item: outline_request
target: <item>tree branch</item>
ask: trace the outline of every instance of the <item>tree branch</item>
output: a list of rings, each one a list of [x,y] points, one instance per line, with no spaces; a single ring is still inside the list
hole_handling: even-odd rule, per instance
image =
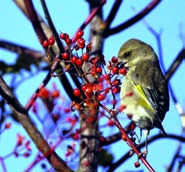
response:
[[[168,134],[168,137],[166,137],[162,134],[158,134],[152,137],[148,140],[148,144],[149,144],[159,139],[171,139],[176,140],[181,142],[185,142],[185,138],[180,136],[177,136],[172,134]],[[127,152],[127,153],[120,158],[117,162],[113,163],[107,171],[108,172],[116,171],[114,170],[117,168],[132,156],[130,156],[130,151]],[[140,148],[143,148],[145,146],[145,142],[143,142],[140,144]]]
[[[33,122],[31,121],[29,117],[28,112],[13,95],[10,89],[5,82],[1,76],[0,77],[0,93],[3,98],[7,103],[15,114],[16,117],[22,125],[37,147],[42,153],[53,167],[56,171],[63,172],[72,172],[72,171],[66,164],[56,153],[48,144],[47,142],[39,131],[35,126]]]
[[[183,59],[185,59],[185,49],[182,49],[176,58],[173,62],[172,64],[169,68],[165,74],[165,77],[167,81],[170,80],[170,79],[173,75],[177,69],[180,65]]]
[[[104,22],[105,28],[104,27],[106,33],[106,30],[110,29],[110,26],[113,20],[114,20],[120,6],[123,0],[115,0],[114,4],[107,18]]]
[[[17,44],[12,42],[1,40],[0,41],[0,47],[10,51],[13,52],[17,53],[18,54],[25,54],[23,55],[28,56],[34,58],[35,60],[48,62],[49,64],[49,61],[47,57],[43,54],[44,53],[37,50],[31,49],[31,48],[20,45]]]
[[[156,7],[161,1],[162,0],[151,0],[153,1],[149,4],[140,12],[135,16],[132,18],[121,24],[120,25],[106,31],[106,33],[104,33],[104,36],[105,38],[109,36],[117,33],[124,30],[125,29],[129,27],[134,24],[140,20],[144,17]]]

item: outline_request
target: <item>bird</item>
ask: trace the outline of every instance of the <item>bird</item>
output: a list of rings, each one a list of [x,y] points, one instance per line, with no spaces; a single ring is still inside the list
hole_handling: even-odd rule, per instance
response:
[[[150,130],[154,128],[158,128],[166,137],[167,135],[162,125],[162,122],[164,118],[166,113],[169,109],[169,94],[167,82],[164,76],[160,67],[158,58],[152,47],[148,44],[136,38],[132,38],[125,42],[121,47],[118,53],[118,63],[122,65],[128,69],[127,73],[123,79],[121,87],[120,96],[121,105],[127,106],[126,107],[123,112],[128,115],[135,124],[140,128],[142,133],[143,128],[146,132],[146,139],[147,141]]]

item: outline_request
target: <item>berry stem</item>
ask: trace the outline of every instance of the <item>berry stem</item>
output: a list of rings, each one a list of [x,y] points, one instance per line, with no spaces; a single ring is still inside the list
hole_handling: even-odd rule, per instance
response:
[[[93,10],[90,14],[78,29],[72,39],[72,42],[73,44],[76,39],[76,34],[80,31],[85,29],[85,28],[91,21],[94,17],[99,11],[106,2],[106,0],[102,0],[99,6]]]
[[[141,154],[141,151],[139,150],[128,136],[125,131],[124,128],[123,128],[118,120],[114,114],[114,117],[115,123],[119,130],[120,130],[121,134],[125,136],[126,139],[128,144],[134,151],[138,156],[138,158]],[[145,157],[141,156],[140,158],[143,163],[148,169],[150,172],[155,172],[155,171],[152,167],[148,162]]]
[[[148,162],[145,157],[142,156],[142,152],[137,148],[133,142],[128,136],[126,132],[122,126],[121,125],[119,121],[116,116],[118,115],[114,113],[118,113],[116,112],[115,112],[111,110],[110,110],[100,103],[99,105],[107,112],[110,114],[112,119],[114,119],[115,124],[121,133],[124,137],[122,137],[122,139],[124,138],[123,142],[124,140],[125,142],[125,139],[128,144],[133,150],[141,160],[146,167],[147,167],[150,172],[155,172],[155,171],[152,167]]]

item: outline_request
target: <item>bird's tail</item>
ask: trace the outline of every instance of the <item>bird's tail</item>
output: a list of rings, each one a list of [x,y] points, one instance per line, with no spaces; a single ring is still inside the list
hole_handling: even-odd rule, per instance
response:
[[[160,129],[161,129],[162,134],[167,137],[168,137],[168,136],[164,129],[162,125],[161,125]]]
[[[158,122],[156,127],[159,128],[164,136],[168,137],[168,136],[163,127],[161,123],[162,122]]]

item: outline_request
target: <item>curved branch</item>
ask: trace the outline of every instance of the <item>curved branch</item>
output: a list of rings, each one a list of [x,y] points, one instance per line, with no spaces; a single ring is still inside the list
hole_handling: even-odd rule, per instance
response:
[[[23,54],[30,57],[34,58],[35,60],[49,62],[45,55],[43,54],[44,53],[37,50],[32,49],[21,45],[19,45],[16,43],[10,42],[8,41],[0,40],[0,47],[2,48],[10,51],[13,52],[20,54]]]
[[[47,40],[47,38],[42,28],[37,15],[33,5],[32,1],[28,0],[24,0],[24,1],[28,15],[30,20],[37,35],[39,40],[41,43],[41,45],[43,41],[46,40]]]
[[[105,26],[105,33],[107,29],[109,29],[110,26],[116,15],[121,4],[123,0],[116,0],[114,3],[114,4],[107,18],[104,22]]]
[[[169,68],[165,74],[165,77],[167,81],[170,80],[170,79],[180,65],[183,59],[185,59],[185,49],[182,49],[175,60],[174,60],[172,64]]]
[[[53,167],[56,171],[63,172],[72,172],[72,170],[66,165],[65,161],[63,161],[49,145],[37,128],[36,128],[34,124],[29,117],[28,112],[13,95],[10,89],[5,82],[1,76],[0,77],[0,93],[3,98],[8,104],[14,113],[16,117],[22,125],[26,131],[37,147],[42,153]]]
[[[121,132],[119,132],[117,133],[105,138],[105,140],[101,141],[100,139],[99,145],[100,147],[104,146],[109,145],[116,142],[120,140],[122,136],[121,137]],[[124,129],[127,134],[131,131],[132,126],[135,125],[133,122],[130,122]]]
[[[125,29],[134,24],[140,20],[144,17],[156,7],[161,1],[162,0],[153,0],[152,2],[145,7],[142,11],[132,18],[121,24],[120,25],[108,30],[104,33],[104,36],[105,38],[109,36],[117,33],[124,30]]]
[[[181,142],[185,142],[185,138],[183,137],[171,134],[168,134],[168,137],[166,137],[162,134],[158,134],[152,137],[148,140],[148,144],[149,144],[159,139],[173,139]],[[113,163],[107,171],[108,172],[116,171],[114,170],[123,163],[130,158],[130,151],[127,152],[127,153],[120,158],[117,162]],[[145,142],[143,142],[140,144],[140,148],[143,148],[145,146]]]

